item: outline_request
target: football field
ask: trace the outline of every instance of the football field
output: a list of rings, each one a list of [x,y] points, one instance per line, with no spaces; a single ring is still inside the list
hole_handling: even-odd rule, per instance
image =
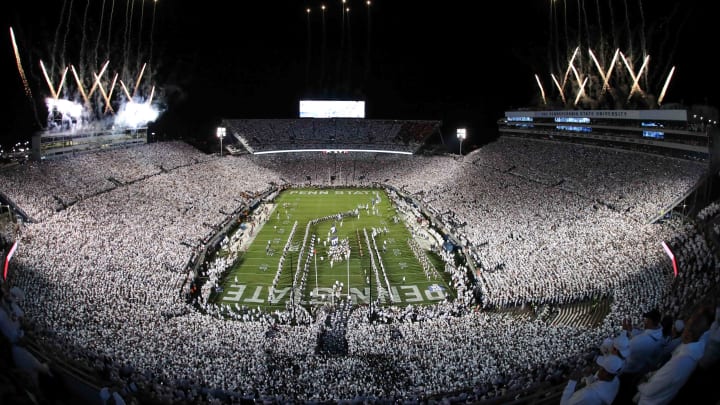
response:
[[[286,190],[278,195],[270,205],[261,205],[255,210],[263,212],[264,222],[254,214],[254,223],[246,224],[244,232],[252,233],[252,242],[238,254],[238,259],[221,282],[222,291],[214,297],[216,303],[233,307],[246,306],[263,308],[267,310],[284,309],[289,301],[304,305],[319,305],[350,297],[356,305],[379,300],[382,305],[432,304],[447,298],[454,299],[455,293],[448,285],[448,277],[441,259],[427,249],[429,242],[416,238],[402,216],[383,189],[322,189],[302,188]]]

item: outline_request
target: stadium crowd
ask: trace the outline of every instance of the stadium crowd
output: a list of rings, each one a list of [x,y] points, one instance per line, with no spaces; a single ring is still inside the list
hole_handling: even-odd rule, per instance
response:
[[[332,118],[334,119],[314,120],[279,119],[272,120],[258,119],[225,120],[223,124],[228,126],[230,132],[240,140],[244,146],[253,152],[266,152],[293,149],[312,149],[389,150],[407,153],[413,153],[419,149],[427,138],[439,131],[440,121],[370,120],[359,118]]]
[[[445,156],[268,156],[210,157],[180,142],[150,144],[136,148],[85,155],[78,158],[22,165],[0,173],[0,189],[30,217],[17,237],[20,243],[12,265],[11,283],[22,292],[23,326],[8,327],[10,332],[22,330],[24,337],[3,333],[11,343],[31,336],[76,362],[101,373],[127,396],[140,391],[163,403],[228,402],[250,399],[269,402],[380,401],[420,402],[429,399],[472,402],[567,380],[569,374],[594,364],[604,340],[619,335],[625,318],[638,325],[653,307],[674,320],[691,318],[687,309],[718,284],[718,262],[699,225],[681,225],[674,219],[651,225],[645,221],[665,209],[698,180],[705,167],[696,163],[587,147],[503,138],[461,159]],[[225,319],[215,306],[199,312],[182,299],[186,263],[233,210],[269,184],[335,184],[331,172],[350,184],[378,183],[393,186],[413,197],[463,241],[470,267],[450,268],[457,282],[461,273],[471,273],[477,300],[449,300],[431,306],[341,307],[324,317],[301,311],[299,325],[288,325],[289,312],[272,318],[246,307],[251,316]],[[611,299],[610,313],[595,328],[550,324],[530,316],[502,310],[512,306],[554,306],[588,298]],[[675,280],[659,241],[666,240],[675,252],[683,272]],[[710,208],[695,219],[701,224],[718,215],[718,209]],[[332,354],[317,349],[320,335],[330,344]],[[707,321],[707,342],[719,340]]]

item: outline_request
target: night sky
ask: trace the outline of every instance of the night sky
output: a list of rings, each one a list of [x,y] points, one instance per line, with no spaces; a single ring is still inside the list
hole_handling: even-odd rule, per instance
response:
[[[455,129],[460,126],[468,127],[468,145],[484,143],[496,137],[496,121],[506,109],[535,105],[540,94],[534,77],[536,73],[552,91],[549,77],[561,55],[567,67],[567,51],[579,43],[599,50],[601,39],[628,52],[631,45],[638,54],[643,46],[651,56],[647,86],[659,90],[661,79],[673,65],[676,71],[665,99],[671,102],[718,104],[718,76],[713,62],[717,38],[709,1],[573,0],[436,1],[373,0],[369,11],[364,1],[346,0],[350,11],[343,17],[341,0],[327,1],[323,19],[320,1],[267,1],[107,0],[30,0],[3,3],[2,90],[10,102],[0,117],[0,142],[4,145],[27,138],[44,124],[47,112],[42,101],[49,93],[38,62],[83,66],[89,71],[99,70],[104,55],[110,53],[110,71],[126,66],[137,72],[142,63],[149,60],[148,76],[156,87],[163,111],[151,130],[166,137],[212,141],[215,128],[223,118],[296,118],[300,98],[366,100],[366,118],[442,120],[446,142],[456,144]],[[33,101],[27,96],[18,69],[8,29],[13,27]],[[92,57],[95,48],[100,56]]]

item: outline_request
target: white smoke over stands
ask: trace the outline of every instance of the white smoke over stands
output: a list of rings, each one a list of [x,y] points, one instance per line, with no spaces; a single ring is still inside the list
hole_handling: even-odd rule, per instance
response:
[[[129,102],[122,105],[114,118],[114,122],[115,126],[130,128],[146,127],[148,123],[153,122],[157,119],[160,113],[158,109],[154,106],[145,102],[141,103],[135,102]]]
[[[49,114],[53,115],[53,114],[57,113],[56,119],[69,125],[73,122],[79,123],[82,121],[82,117],[88,115],[82,104],[65,99],[56,99],[49,97],[45,99]],[[55,121],[54,119],[50,118],[49,121]],[[59,125],[61,122],[55,122]]]
[[[67,129],[78,129],[92,123],[87,120],[90,115],[86,107],[80,103],[65,99],[56,99],[49,97],[45,99],[49,114],[48,120],[48,124],[56,128]],[[119,128],[137,128],[146,127],[149,123],[153,122],[159,117],[160,113],[157,106],[144,102],[138,102],[132,101],[121,105],[118,112],[114,115],[110,117],[112,127]]]

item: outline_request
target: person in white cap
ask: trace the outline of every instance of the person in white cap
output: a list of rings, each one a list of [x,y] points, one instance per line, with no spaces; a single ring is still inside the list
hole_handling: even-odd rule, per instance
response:
[[[600,349],[601,355],[608,355],[612,354],[618,356],[623,362],[623,368],[625,362],[629,356],[630,352],[630,348],[629,341],[625,333],[621,333],[614,338],[609,337],[603,340],[602,344],[600,345]]]
[[[617,356],[612,354],[607,354],[597,358],[596,362],[600,367],[594,376],[594,380],[584,387],[576,391],[577,383],[577,379],[571,378],[563,392],[560,403],[562,405],[574,405],[578,404],[589,405],[607,405],[613,402],[618,392],[620,383],[617,375],[623,367],[624,361]]]

